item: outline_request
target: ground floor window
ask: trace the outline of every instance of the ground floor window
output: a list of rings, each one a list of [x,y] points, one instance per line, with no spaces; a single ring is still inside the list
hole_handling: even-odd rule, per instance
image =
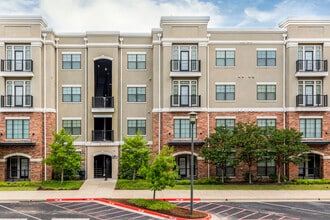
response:
[[[6,173],[7,179],[21,179],[28,180],[30,177],[30,163],[29,158],[24,157],[20,156],[12,156],[14,157],[9,157],[7,160],[7,168]]]
[[[264,159],[258,161],[257,171],[257,175],[260,176],[268,176],[272,174],[276,174],[275,167],[275,161],[268,158],[264,158]]]
[[[191,170],[191,155],[187,154],[183,155],[176,156],[176,168],[178,172],[179,178],[184,179],[189,179],[191,175],[190,176]],[[194,178],[197,178],[197,159],[195,155],[194,157],[194,161],[193,170]]]
[[[234,177],[235,175],[235,167],[230,165],[227,165],[224,170],[224,177]],[[221,177],[222,175],[222,168],[218,166],[216,168],[216,176],[217,176]]]

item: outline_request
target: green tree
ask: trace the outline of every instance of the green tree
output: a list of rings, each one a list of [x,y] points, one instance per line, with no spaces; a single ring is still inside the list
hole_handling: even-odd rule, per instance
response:
[[[259,127],[254,124],[248,123],[239,123],[234,127],[233,134],[233,144],[240,149],[238,155],[240,161],[246,163],[248,167],[248,171],[249,181],[250,185],[252,182],[252,174],[251,169],[252,165],[265,155],[266,149],[265,150],[266,142],[266,137],[264,134],[264,129]]]
[[[143,175],[143,174],[142,170],[148,168],[151,157],[151,152],[149,148],[147,146],[147,142],[143,137],[139,131],[134,137],[125,137],[124,140],[124,145],[122,146],[120,164],[121,162],[121,177],[124,178],[132,178],[133,181],[135,181],[137,175]]]
[[[305,153],[310,151],[310,148],[305,144],[301,142],[302,133],[298,132],[293,129],[273,129],[268,137],[268,146],[269,154],[270,158],[274,160],[276,165],[277,178],[277,182],[281,184],[281,171],[285,163],[291,163],[297,164],[305,160]]]
[[[221,168],[221,182],[224,183],[224,172],[227,166],[235,166],[237,162],[237,158],[232,155],[236,153],[232,143],[233,137],[233,132],[225,127],[217,127],[215,133],[210,134],[210,137],[205,139],[205,143],[201,150],[201,156],[209,163],[211,163]]]
[[[151,190],[153,190],[153,199],[155,199],[156,193],[156,191],[160,191],[164,189],[168,186],[174,187],[175,183],[175,179],[177,178],[177,173],[175,169],[174,169],[176,165],[175,158],[176,157],[172,156],[173,151],[173,147],[171,148],[167,146],[164,146],[160,153],[155,158],[148,169],[146,171],[146,177],[147,181],[151,183]]]
[[[73,144],[75,138],[70,135],[62,128],[59,132],[54,132],[53,134],[54,140],[52,144],[50,144],[51,147],[50,154],[45,160],[44,158],[44,163],[45,163],[50,166],[55,170],[59,170],[61,174],[61,183],[63,183],[65,170],[75,171],[73,172],[77,173],[80,168],[82,159],[81,155],[76,151],[76,149]]]

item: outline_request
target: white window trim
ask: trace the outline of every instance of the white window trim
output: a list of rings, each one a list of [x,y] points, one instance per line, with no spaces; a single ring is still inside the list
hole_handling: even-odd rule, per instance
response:
[[[5,120],[30,120],[30,117],[5,117]]]
[[[82,85],[62,85],[62,87],[64,87],[69,88],[67,87],[71,88],[69,87],[76,87],[74,88],[80,87],[81,89]]]
[[[127,55],[131,55],[134,54],[132,55],[137,54],[145,54],[146,56],[147,52],[127,52]]]
[[[236,51],[236,48],[217,48],[214,50],[219,51]]]
[[[73,55],[80,54],[81,56],[82,52],[63,52],[61,53],[62,55],[75,54]]]
[[[112,115],[94,115],[93,118],[112,118]]]
[[[146,120],[146,118],[144,117],[127,117],[127,120]]]
[[[277,116],[257,116],[257,119],[277,119]]]
[[[277,85],[277,82],[256,82],[256,85]]]
[[[215,118],[216,120],[221,119],[234,119],[235,121],[236,117],[237,116],[216,116]]]
[[[62,121],[65,120],[82,120],[82,118],[80,117],[62,117]]]
[[[299,119],[323,119],[323,116],[299,116]]]
[[[146,88],[148,86],[144,85],[127,85],[127,87],[133,88],[135,87],[144,88],[142,87]]]
[[[277,51],[277,48],[256,48],[256,51]]]
[[[236,85],[236,82],[215,82],[215,85]]]

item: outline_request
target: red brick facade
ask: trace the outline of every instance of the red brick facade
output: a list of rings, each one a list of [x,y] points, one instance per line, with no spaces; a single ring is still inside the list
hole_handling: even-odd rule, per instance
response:
[[[0,137],[0,142],[5,144],[8,143],[19,143],[23,146],[1,146],[0,155],[0,181],[4,181],[8,178],[7,161],[9,157],[15,156],[19,156],[23,158],[29,158],[29,179],[32,181],[41,181],[44,177],[44,165],[42,162],[45,153],[44,148],[44,113],[39,112],[27,113],[10,112],[6,113],[0,113],[0,130],[2,134]],[[10,118],[29,118],[29,125],[30,131],[29,135],[30,139],[26,140],[10,140],[6,139],[6,118]],[[49,154],[49,145],[52,141],[53,137],[52,134],[55,130],[56,120],[56,113],[46,113],[46,127],[47,131],[46,140],[47,151]],[[51,169],[47,167],[47,179],[51,178]],[[31,143],[35,143],[35,146],[24,146],[24,142]]]
[[[312,116],[323,117],[322,124],[322,134],[323,140],[330,140],[330,133],[328,131],[330,120],[325,120],[330,117],[330,113],[326,112],[287,112],[284,116],[284,112],[213,112],[209,113],[203,112],[198,112],[197,127],[197,137],[195,141],[203,141],[208,135],[208,128],[210,128],[210,133],[214,132],[217,118],[235,118],[235,122],[247,122],[256,123],[258,118],[259,117],[266,118],[268,117],[276,119],[276,125],[279,129],[284,127],[284,119],[286,122],[286,128],[293,128],[299,131],[299,121],[300,117],[305,117]],[[160,113],[153,113],[153,129],[154,133],[153,138],[153,152],[158,153],[158,142],[160,137],[160,146],[166,145],[170,142],[174,142],[174,118],[188,118],[188,112],[164,112]],[[330,179],[330,159],[325,159],[330,157],[330,146],[326,144],[324,145],[311,145],[312,153],[320,156],[320,178],[325,178]],[[199,153],[201,146],[195,146],[194,152],[198,159],[197,165],[198,169],[198,178],[205,178],[209,177],[214,178],[216,175],[216,170],[214,165],[208,165],[199,155]],[[280,172],[291,179],[299,178],[299,165],[289,164]],[[235,181],[240,181],[244,180],[244,174],[248,171],[248,167],[244,164],[239,164],[235,169],[235,177],[229,179]],[[176,156],[182,154],[190,155],[190,144],[189,140],[185,140],[186,145],[174,146],[174,153]],[[252,168],[254,179],[258,178],[259,181],[267,180],[269,177],[257,177],[257,164],[254,164]],[[158,119],[159,115],[157,114],[161,114],[161,134],[159,138],[158,134],[158,129],[159,123]]]

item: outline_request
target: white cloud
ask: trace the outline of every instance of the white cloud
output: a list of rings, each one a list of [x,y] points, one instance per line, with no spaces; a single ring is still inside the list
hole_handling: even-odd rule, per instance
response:
[[[44,0],[40,0],[40,11],[54,30],[58,32],[78,32],[94,30],[130,32],[150,32],[152,28],[159,27],[160,16],[211,16],[210,26],[219,26],[224,19],[219,14],[218,7],[212,3],[195,0],[164,1],[146,0],[140,0],[138,1],[130,0],[58,0],[54,1]]]

